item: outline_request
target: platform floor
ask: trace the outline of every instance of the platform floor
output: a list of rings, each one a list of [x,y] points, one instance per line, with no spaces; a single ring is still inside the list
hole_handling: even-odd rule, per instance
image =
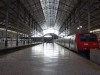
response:
[[[32,47],[28,48],[18,51],[11,53],[6,55],[0,56],[0,75],[100,75],[100,67],[92,63],[70,51],[56,44],[46,43],[48,44],[44,43],[46,44],[42,44]]]

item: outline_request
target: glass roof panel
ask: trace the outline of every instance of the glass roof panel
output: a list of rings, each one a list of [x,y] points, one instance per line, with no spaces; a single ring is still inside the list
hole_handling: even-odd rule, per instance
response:
[[[42,7],[45,18],[46,21],[45,26],[46,24],[47,28],[54,27],[56,19],[57,11],[59,3],[59,0],[40,0]]]

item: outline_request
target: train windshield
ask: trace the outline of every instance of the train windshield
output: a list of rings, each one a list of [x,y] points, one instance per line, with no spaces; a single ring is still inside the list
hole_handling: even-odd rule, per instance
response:
[[[80,41],[85,42],[96,42],[96,35],[94,34],[80,34]]]

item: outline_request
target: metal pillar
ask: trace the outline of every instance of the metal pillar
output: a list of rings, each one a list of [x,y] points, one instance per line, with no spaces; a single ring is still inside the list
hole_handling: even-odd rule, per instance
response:
[[[36,30],[35,34],[37,35],[37,22],[36,25]],[[36,42],[37,44],[37,40],[36,38]]]
[[[44,45],[44,36],[43,34],[42,41]]]
[[[54,44],[54,33],[53,35],[53,46]],[[54,32],[55,34],[55,29]]]
[[[23,45],[25,45],[25,32],[24,35],[24,40]]]
[[[32,20],[31,19],[32,22],[31,27],[33,30],[33,17]]]
[[[44,47],[44,34],[42,38],[43,40],[43,49]]]
[[[18,40],[19,36],[18,38],[19,34],[17,30],[17,35],[16,42],[16,46],[18,46]]]
[[[70,34],[69,32],[70,35],[71,33],[71,14],[69,18],[69,24],[70,22],[69,27]]]
[[[28,36],[28,41],[27,42],[29,46],[29,34]]]
[[[81,32],[80,28],[81,24],[81,20],[80,9],[80,5],[79,3],[78,10],[78,18],[79,28],[79,32]]]
[[[66,25],[67,23],[67,36],[68,34],[68,19]]]
[[[31,36],[31,45],[33,42],[33,40]]]
[[[8,22],[9,18],[8,20],[9,14],[8,10],[9,11],[10,0],[6,0],[6,18],[5,29],[6,29],[5,34],[5,47],[9,46],[8,45],[8,26],[9,24]]]
[[[90,12],[91,8],[90,7],[90,0],[87,0],[87,5],[88,11],[87,9],[88,17],[88,32],[90,32],[90,28],[91,22],[90,17],[91,19]]]
[[[34,30],[34,25],[33,21],[34,21],[32,17],[32,27],[31,25],[32,29],[33,30]],[[31,36],[31,45],[33,42],[33,40]],[[33,35],[33,31],[32,32],[31,34]]]
[[[19,34],[17,30],[17,35],[16,42],[16,46],[18,46],[18,38]]]
[[[24,20],[25,26],[27,21],[26,18],[27,13],[25,12],[27,12],[25,8],[24,9]],[[24,31],[23,38],[23,45],[25,45],[25,29],[22,31]],[[25,27],[24,26],[24,28],[25,28]]]
[[[76,14],[75,13],[75,9],[73,13],[74,17],[73,20],[74,18],[74,24],[75,22],[75,18]]]
[[[66,21],[65,23],[65,37],[66,35]]]
[[[29,28],[31,29],[31,22],[30,24],[31,20],[31,15],[29,13]],[[30,35],[28,35],[28,44],[30,44]],[[30,31],[31,34],[31,30]]]
[[[17,0],[17,33],[16,42],[16,46],[18,46],[18,42],[19,34],[18,30],[19,24],[19,17],[20,9],[19,11],[20,4],[20,0]]]
[[[35,28],[36,26],[36,32],[35,32],[37,36],[37,22]]]
[[[35,31],[36,33],[35,26],[35,21],[34,24],[34,40],[35,38]],[[35,44],[35,39],[34,42]]]
[[[21,35],[20,39],[21,37],[21,46],[23,43],[23,37],[22,39],[23,35],[24,34],[19,34]]]

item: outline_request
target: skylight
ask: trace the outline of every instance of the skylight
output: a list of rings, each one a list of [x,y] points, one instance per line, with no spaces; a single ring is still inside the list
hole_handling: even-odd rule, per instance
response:
[[[40,0],[42,7],[45,18],[46,22],[45,25],[46,23],[47,28],[54,27],[56,19],[57,12],[59,1],[60,0]]]

